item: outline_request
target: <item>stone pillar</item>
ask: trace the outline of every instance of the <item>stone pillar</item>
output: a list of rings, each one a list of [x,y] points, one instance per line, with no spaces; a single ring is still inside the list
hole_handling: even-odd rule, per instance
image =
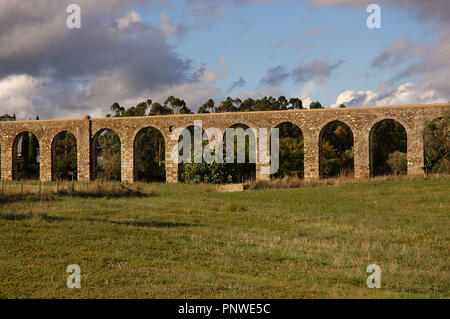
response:
[[[52,181],[52,142],[51,138],[43,138],[39,139],[39,147],[40,157],[39,155],[40,163],[40,180],[43,182],[47,182]]]
[[[305,129],[304,136],[304,179],[307,181],[320,179],[319,168],[319,150],[320,152],[319,143],[319,130],[312,130],[306,131]]]
[[[177,152],[174,152],[174,154],[172,154],[174,149],[178,145],[178,141],[174,140],[172,140],[169,135],[169,137],[165,137],[165,159],[166,179],[166,183],[178,183],[178,163]]]
[[[424,166],[424,156],[423,131],[423,125],[416,123],[415,127],[407,131],[407,176],[419,176],[424,174],[424,170],[422,169]]]
[[[121,182],[133,183],[135,179],[134,168],[134,146],[133,148],[134,140],[131,138],[125,137],[122,139],[121,150]]]
[[[353,131],[354,143],[354,174],[355,178],[370,178],[370,155],[369,136],[369,132],[365,130],[360,130],[358,131]]]
[[[256,180],[270,180],[270,164],[271,166],[270,157],[270,129],[267,129],[267,131],[255,129],[254,133],[255,137],[256,146],[255,144],[256,154]]]
[[[10,181],[13,179],[13,164],[12,155],[13,141],[14,140],[10,139],[3,138],[1,142],[1,178],[5,180]]]
[[[77,175],[78,181],[86,182],[90,181],[91,157],[91,122],[89,117],[85,116],[79,124],[79,132],[77,142]]]

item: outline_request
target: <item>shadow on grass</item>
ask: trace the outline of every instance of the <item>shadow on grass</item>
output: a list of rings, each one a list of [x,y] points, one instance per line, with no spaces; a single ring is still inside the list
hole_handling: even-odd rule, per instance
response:
[[[146,222],[134,221],[109,221],[110,223],[120,225],[134,226],[141,227],[162,228],[186,227],[197,226],[197,224],[181,223],[175,222],[166,222],[150,221]]]
[[[14,194],[10,195],[0,196],[0,206],[11,203],[20,202],[26,202],[45,201],[53,201],[58,199],[55,195],[47,194],[43,194],[40,196],[37,194]]]
[[[40,218],[42,220],[50,223],[54,222],[71,221],[84,221],[100,223],[108,223],[117,225],[134,226],[138,227],[159,228],[191,227],[199,226],[196,224],[173,222],[149,221],[117,221],[104,219],[92,218],[78,218],[58,216],[54,216],[43,213],[41,214],[35,214],[30,212],[25,214],[21,213],[0,213],[0,219],[11,221],[20,221],[31,218],[36,217]]]
[[[66,191],[58,191],[58,193],[46,194],[15,194],[5,195],[0,197],[0,206],[12,203],[22,202],[51,201],[55,201],[60,200],[67,197],[92,198],[104,198],[108,199],[113,198],[143,198],[157,196],[156,194],[152,192],[150,193],[138,191],[130,190],[132,191],[114,192],[102,192],[76,191],[72,192]]]

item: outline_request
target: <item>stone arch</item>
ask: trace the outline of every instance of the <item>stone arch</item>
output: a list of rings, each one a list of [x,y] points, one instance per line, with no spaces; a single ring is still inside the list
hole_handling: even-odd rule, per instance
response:
[[[51,168],[52,180],[56,180],[61,179],[66,180],[77,179],[78,164],[77,151],[78,144],[77,139],[74,134],[67,130],[57,133],[53,138],[51,144]]]
[[[408,138],[407,129],[404,124],[396,119],[390,118],[386,118],[378,121],[371,126],[369,134],[369,157],[370,175],[373,176],[389,174],[390,169],[387,163],[389,154],[398,151],[405,154],[406,157],[405,162],[404,173],[407,173],[407,162]]]
[[[99,179],[116,180],[121,181],[121,139],[119,135],[115,130],[107,127],[98,130],[93,136],[91,144],[91,180]],[[105,155],[108,161],[108,168],[106,169],[102,166],[105,159]],[[105,153],[105,147],[109,147]]]
[[[354,176],[354,136],[353,131],[349,125],[343,121],[339,120],[332,120],[323,125],[319,133],[319,178],[327,178],[341,176]]]
[[[304,178],[304,139],[303,132],[299,126],[293,122],[289,121],[285,121],[278,123],[274,128],[279,128],[279,154],[271,154],[271,160],[278,160],[278,170],[271,175],[275,177],[294,176],[300,178]],[[271,145],[272,138],[269,144]]]
[[[223,134],[224,148],[225,155],[224,160],[232,173],[233,182],[241,182],[247,179],[254,179],[256,176],[257,147],[257,131],[243,122],[239,122],[229,126],[225,129]],[[231,147],[227,145],[227,134],[230,132],[229,129],[240,129],[244,132],[245,144],[244,142],[245,149],[238,150],[242,145],[239,141],[237,136],[235,134],[233,146],[234,150],[235,151],[231,152]],[[229,158],[231,154],[235,158]]]
[[[40,145],[39,140],[35,134],[29,131],[23,131],[15,136],[12,149],[12,180],[29,179],[40,179]]]
[[[153,182],[166,182],[165,155],[166,141],[160,129],[153,126],[146,126],[148,127],[141,128],[135,135],[133,142],[134,180],[136,181]]]
[[[180,134],[177,141],[178,147],[178,151],[176,155],[177,158],[175,160],[178,166],[178,180],[183,181],[182,175],[184,171],[184,166],[187,160],[189,163],[192,159],[196,162],[198,161],[203,162],[203,148],[207,143],[209,139],[204,128],[194,124],[186,126],[180,130]],[[182,143],[185,136],[187,137],[190,136],[190,148],[187,147],[187,144]],[[196,146],[198,148],[196,153],[195,149]],[[200,155],[202,156],[200,159]]]

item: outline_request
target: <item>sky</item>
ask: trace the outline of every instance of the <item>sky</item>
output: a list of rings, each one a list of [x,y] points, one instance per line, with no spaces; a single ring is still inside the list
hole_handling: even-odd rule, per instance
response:
[[[109,112],[110,105],[117,101],[126,108],[148,99],[162,104],[170,94],[183,99],[194,112],[211,97],[217,104],[228,97],[245,99],[271,96],[300,97],[307,108],[312,101],[319,101],[324,107],[336,107],[342,103],[350,107],[449,102],[450,95],[450,0],[381,0],[377,1],[351,0],[184,0],[0,0],[0,114],[15,113],[19,119],[78,118],[85,114],[100,118]],[[81,10],[81,28],[67,28],[67,5],[77,3]],[[380,7],[381,28],[368,28],[366,20],[373,13],[366,10],[372,2]]]

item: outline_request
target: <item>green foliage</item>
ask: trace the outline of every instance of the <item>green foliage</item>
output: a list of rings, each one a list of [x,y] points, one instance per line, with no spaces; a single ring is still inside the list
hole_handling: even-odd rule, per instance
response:
[[[265,97],[261,99],[256,99],[248,98],[243,101],[239,98],[233,99],[229,97],[224,101],[220,102],[218,107],[213,110],[217,113],[230,112],[242,112],[263,111],[280,110],[301,109],[303,108],[302,101],[298,98],[292,98],[288,100],[284,96],[280,96],[277,98],[271,96],[269,97]],[[199,113],[203,113],[207,108],[202,106],[199,110]]]
[[[54,179],[65,180],[77,179],[77,148],[76,139],[74,135],[68,132],[64,132],[59,134],[55,138],[53,146],[53,150],[54,164],[53,169]]]
[[[164,146],[164,139],[161,133],[156,128],[149,127],[140,131],[135,141],[135,160],[136,180],[148,182],[153,181],[161,182],[165,181],[165,168],[164,155],[165,151]]]
[[[322,177],[327,178],[344,175],[346,175],[353,171],[354,164],[353,159],[353,135],[349,127],[343,123],[338,121],[334,121],[327,124],[323,129],[321,133],[320,167],[321,175]]]
[[[424,139],[424,146],[425,166],[424,168],[427,173],[443,173],[450,174],[450,134],[449,130],[450,116],[450,110],[444,113],[444,117],[433,121],[430,121],[425,124]]]
[[[392,170],[387,162],[390,153],[397,151],[404,153],[407,153],[407,141],[406,132],[402,125],[396,121],[392,120],[383,120],[374,126],[371,133],[372,135],[372,171],[374,176],[390,174]]]
[[[176,98],[173,96],[169,96],[171,97],[168,97],[164,103],[164,104],[166,107],[170,107],[173,111],[174,113],[179,114],[192,114],[192,111],[188,108],[184,100],[178,99],[180,98]]]
[[[285,137],[279,139],[279,164],[280,164],[278,172],[274,175],[277,177],[289,176],[293,176],[301,178],[304,176],[304,154],[303,139],[299,139],[294,137]]]
[[[193,156],[191,163],[186,163],[183,170],[182,174],[182,178],[185,183],[192,184],[205,183],[218,184],[222,184],[229,183],[233,182],[232,172],[229,168],[227,164],[223,163],[207,163],[203,161],[202,163],[193,163]]]
[[[323,108],[323,107],[320,102],[316,101],[312,102],[310,104],[310,109],[319,109]]]
[[[21,157],[16,164],[17,170],[17,179],[39,179],[40,169],[39,164],[37,161],[37,157],[39,146],[38,140],[33,134],[29,133],[23,133],[19,138],[20,147],[21,151]],[[14,150],[18,152],[18,149]],[[16,146],[19,147],[19,145]]]
[[[392,173],[396,175],[402,174],[406,174],[407,168],[407,155],[404,153],[398,151],[392,152],[394,153],[389,154],[388,158],[387,163],[391,169]]]
[[[200,114],[205,113],[209,113],[214,111],[214,100],[212,99],[210,99],[206,102],[199,108],[198,113]]]
[[[96,179],[97,178],[109,180],[121,180],[121,146],[119,136],[114,132],[110,130],[106,130],[105,132],[98,137],[98,147],[102,153],[102,162],[97,165]]]
[[[191,162],[180,164],[179,170],[181,181],[189,184],[204,183],[222,184],[227,183],[238,183],[255,177],[256,169],[255,163],[249,163],[250,145],[250,140],[248,136],[245,141],[245,163],[237,163],[237,137],[234,138],[234,156],[233,163],[215,163],[207,164],[203,159],[202,163],[194,163],[194,151],[193,147],[194,143],[193,138],[191,142]],[[239,128],[247,129],[245,125],[235,124],[231,128]],[[226,154],[226,143],[223,144],[223,157],[225,162]],[[191,130],[191,136],[195,136],[192,131],[194,127],[190,127],[187,129]],[[208,142],[203,141],[203,151],[207,143]],[[226,141],[226,133],[223,140]]]

